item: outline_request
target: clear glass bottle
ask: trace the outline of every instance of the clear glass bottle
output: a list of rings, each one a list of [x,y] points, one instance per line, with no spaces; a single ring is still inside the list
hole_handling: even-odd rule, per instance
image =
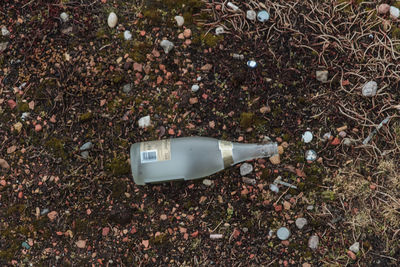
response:
[[[261,144],[251,144],[230,142],[206,137],[183,137],[178,138],[135,143],[131,145],[130,152],[130,158],[132,174],[136,184],[141,185],[148,183],[156,183],[177,180],[190,180],[208,176],[240,162],[257,158],[269,157],[278,153],[278,148],[276,143]]]

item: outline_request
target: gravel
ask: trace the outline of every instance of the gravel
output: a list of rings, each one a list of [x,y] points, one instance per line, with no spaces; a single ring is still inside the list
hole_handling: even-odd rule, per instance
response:
[[[300,218],[296,219],[295,223],[298,229],[300,229],[300,230],[304,228],[307,224],[308,223],[306,218]]]
[[[240,172],[241,176],[244,176],[251,173],[253,170],[253,166],[251,164],[247,163],[243,163],[240,167]]]
[[[318,248],[319,242],[319,237],[316,235],[312,235],[314,236],[311,236],[308,242],[308,247],[313,250],[316,250]]]
[[[285,227],[282,227],[278,229],[277,233],[277,237],[281,240],[286,240],[288,239],[290,235],[290,231],[289,229]]]
[[[322,70],[324,71],[316,71],[316,79],[321,82],[326,82],[328,79],[328,71],[326,70]]]

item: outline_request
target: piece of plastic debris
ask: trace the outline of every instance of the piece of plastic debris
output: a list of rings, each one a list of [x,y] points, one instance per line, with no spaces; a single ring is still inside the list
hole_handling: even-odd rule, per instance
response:
[[[249,60],[248,62],[247,60],[247,66],[251,68],[256,68],[257,66],[257,62],[253,60]]]
[[[223,27],[221,26],[220,26],[215,29],[215,33],[216,35],[220,35],[224,33],[225,31]]]
[[[391,17],[396,19],[400,17],[400,12],[399,8],[398,8],[394,6],[390,6],[390,8],[389,12]]]
[[[308,131],[305,131],[307,132],[304,132],[302,136],[302,140],[304,143],[308,143],[312,141],[313,137],[313,136],[312,132]]]
[[[365,84],[364,85],[362,89],[362,95],[368,97],[372,97],[376,95],[378,86],[376,82],[374,81],[370,81]]]
[[[256,12],[253,10],[247,10],[246,13],[246,18],[253,21],[256,20],[257,16]]]
[[[279,191],[279,187],[275,184],[270,184],[269,189],[273,192],[278,193]]]
[[[210,234],[210,239],[219,239],[223,238],[223,235],[221,234]]]
[[[317,158],[317,153],[313,150],[307,150],[305,153],[305,159],[308,161],[315,161]]]
[[[62,12],[60,15],[60,19],[63,20],[61,21],[65,23],[66,22],[69,20],[69,16],[66,12]]]
[[[232,3],[233,2],[229,2],[228,1],[227,6],[235,12],[239,10],[239,7]]]
[[[285,227],[282,227],[277,230],[277,237],[281,240],[286,240],[288,239],[290,235],[290,231],[289,229]]]
[[[193,92],[197,92],[199,89],[200,88],[198,84],[193,84],[191,88],[192,93]]]
[[[297,218],[295,222],[297,228],[301,230],[302,229],[306,226],[304,225],[307,225],[308,222],[306,218],[304,218],[300,217],[302,218]]]
[[[107,22],[109,27],[112,28],[113,28],[117,25],[118,19],[117,15],[113,12],[111,12],[108,17],[108,18]]]
[[[132,39],[132,35],[130,31],[129,30],[125,30],[127,31],[124,31],[124,39],[127,40],[131,40]]]
[[[281,180],[281,176],[279,176],[274,180],[274,184],[280,184],[286,186],[290,188],[297,189],[297,187],[289,183],[285,182]]]
[[[151,124],[151,120],[149,115],[147,116],[145,116],[139,119],[138,124],[140,128],[144,128],[150,126]]]
[[[265,21],[269,20],[270,16],[268,12],[264,10],[260,11],[257,14],[257,20],[261,22],[267,22]]]
[[[253,166],[251,164],[247,163],[243,163],[240,167],[240,172],[241,176],[244,176],[252,172],[253,170]]]
[[[181,27],[184,23],[184,18],[181,16],[175,16],[174,18],[176,21],[178,26]]]
[[[174,45],[171,41],[167,40],[162,40],[160,44],[160,45],[163,49],[166,54],[167,54],[173,49]]]
[[[368,144],[369,142],[377,132],[381,128],[382,128],[383,125],[388,123],[388,122],[391,117],[389,116],[387,117],[376,127],[362,143],[364,145]]]
[[[32,248],[31,247],[28,243],[24,241],[25,242],[21,242],[23,243],[21,244],[23,248],[28,250],[28,249]]]

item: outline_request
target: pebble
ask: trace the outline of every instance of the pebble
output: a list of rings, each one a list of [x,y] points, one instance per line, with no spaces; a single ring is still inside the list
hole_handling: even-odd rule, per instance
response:
[[[372,97],[376,95],[377,90],[378,86],[376,82],[374,81],[369,81],[363,86],[362,91],[362,95],[366,97]]]
[[[4,25],[1,29],[2,34],[3,36],[7,36],[11,34],[10,33],[6,27]]]
[[[49,209],[45,208],[40,212],[40,215],[46,215],[49,211]]]
[[[378,13],[380,14],[384,14],[388,13],[390,9],[390,5],[386,4],[380,4],[378,8]]]
[[[174,19],[176,20],[178,27],[179,27],[183,26],[184,22],[184,18],[181,16],[175,16]]]
[[[308,241],[308,247],[312,249],[312,250],[316,250],[318,248],[319,242],[319,237],[317,235],[313,235],[313,237],[312,235]]]
[[[192,84],[191,91],[193,92],[197,92],[199,89],[199,85],[198,84],[194,84],[193,86]]]
[[[278,193],[279,191],[279,187],[278,186],[274,184],[270,184],[269,189],[273,192]]]
[[[24,112],[23,114],[22,112],[21,119],[23,121],[24,121],[29,117],[30,113],[28,112]]]
[[[35,131],[38,132],[42,130],[42,126],[40,124],[36,124],[35,127]]]
[[[264,113],[268,113],[271,112],[271,108],[268,106],[264,106],[260,108],[260,112],[264,114]]]
[[[60,20],[61,18],[62,22],[66,23],[69,19],[69,15],[65,12],[62,12],[60,15]]]
[[[246,18],[253,21],[256,19],[257,15],[255,11],[253,10],[247,10],[246,14]]]
[[[8,45],[8,42],[1,42],[0,45],[0,52],[1,52],[5,51]]]
[[[235,60],[236,59],[243,60],[244,59],[244,55],[235,53],[233,53],[232,56]]]
[[[305,208],[309,211],[311,211],[315,208],[314,207],[313,205],[309,205]]]
[[[355,253],[357,254],[358,253],[360,248],[360,244],[359,242],[355,242],[354,244],[350,246],[349,250],[350,250]]]
[[[247,163],[243,163],[240,167],[240,172],[241,176],[244,176],[252,172],[253,170],[253,166],[251,164]]]
[[[139,119],[138,124],[140,128],[145,128],[151,125],[151,120],[149,115],[147,116],[145,116]]]
[[[31,247],[28,243],[24,241],[25,242],[21,242],[23,243],[21,244],[23,248],[27,249],[27,250],[31,248]]]
[[[87,151],[82,151],[81,154],[82,158],[87,159],[89,156],[89,152]]]
[[[305,224],[306,226],[307,224],[308,223],[306,218],[297,218],[295,222],[296,225],[299,230],[300,228],[300,230],[304,228]]]
[[[129,93],[132,89],[133,86],[132,83],[128,83],[130,84],[125,84],[122,89],[123,92],[125,93]]]
[[[91,149],[93,147],[93,143],[91,142],[87,142],[80,147],[80,151],[83,151]]]
[[[13,125],[13,126],[15,130],[19,133],[21,132],[22,126],[23,126],[21,122],[18,122]]]
[[[324,140],[329,140],[332,136],[333,135],[329,132],[328,132],[324,134],[323,137]]]
[[[228,1],[227,6],[235,12],[239,10],[239,7],[232,3],[233,2],[229,2]]]
[[[257,62],[253,60],[249,60],[248,62],[247,60],[247,66],[251,68],[256,68],[257,66]]]
[[[328,71],[326,70],[322,70],[324,71],[316,71],[316,79],[321,82],[326,82],[328,79]]]
[[[85,248],[86,246],[86,241],[84,240],[79,240],[75,242],[76,246],[79,248]]]
[[[162,40],[160,44],[160,45],[163,49],[166,54],[167,54],[173,49],[174,45],[171,41],[167,40]]]
[[[0,158],[0,167],[4,169],[9,169],[10,167],[10,166],[6,160]]]
[[[260,11],[257,14],[257,20],[261,22],[267,22],[265,21],[269,20],[270,16],[268,12],[264,10]]]
[[[288,239],[290,235],[290,231],[289,229],[285,227],[282,227],[278,229],[277,233],[277,237],[281,240],[286,240]]]
[[[350,138],[344,138],[343,141],[343,145],[348,146],[349,146],[353,143],[352,142]]]
[[[183,34],[185,38],[190,38],[192,33],[190,29],[189,30],[188,28],[184,30]]]
[[[108,18],[107,22],[109,27],[112,28],[113,28],[117,25],[118,19],[117,15],[113,12],[111,12],[108,17]]]
[[[313,138],[313,134],[309,131],[305,131],[307,132],[304,132],[302,136],[302,140],[304,143],[308,143],[312,141]]]
[[[215,29],[215,33],[216,35],[220,35],[224,33],[225,31],[223,27],[221,26],[220,26]]]
[[[210,239],[220,239],[224,236],[222,234],[210,234]]]
[[[204,179],[203,182],[203,184],[207,186],[211,186],[213,183],[213,181],[208,179]]]
[[[273,155],[273,156],[269,158],[270,162],[274,165],[276,165],[280,164],[280,157],[278,153],[277,155]]]
[[[339,136],[343,138],[347,136],[347,133],[344,131],[340,131],[339,134]]]
[[[253,179],[246,177],[242,177],[242,181],[247,184],[252,185],[256,185],[256,183],[257,183],[255,179]]]
[[[245,233],[249,232],[248,231],[248,228],[244,227],[243,229],[242,227],[242,231]]]
[[[305,159],[308,161],[315,161],[317,158],[317,153],[313,150],[307,150],[305,153]]]
[[[396,19],[399,18],[400,14],[400,12],[399,8],[398,8],[394,6],[390,6],[390,11],[389,9],[390,15],[391,17]]]
[[[132,39],[132,35],[130,31],[129,30],[125,30],[127,31],[124,31],[124,39],[127,40],[131,40]]]

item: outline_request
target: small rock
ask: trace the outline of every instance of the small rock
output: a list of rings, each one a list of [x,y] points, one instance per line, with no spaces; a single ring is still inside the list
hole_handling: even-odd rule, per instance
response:
[[[340,131],[339,134],[339,136],[343,138],[347,136],[347,133],[344,131]]]
[[[42,128],[41,124],[36,124],[35,127],[35,131],[38,132],[42,130]]]
[[[117,25],[118,19],[117,15],[113,12],[111,12],[108,17],[108,18],[107,22],[109,27],[112,28],[113,28]]]
[[[23,248],[28,250],[29,249],[32,247],[26,242],[22,242],[22,244],[21,244]]]
[[[79,241],[75,241],[77,242],[75,243],[78,248],[85,248],[86,246],[86,241],[84,240],[77,240]]]
[[[280,164],[280,158],[279,154],[276,154],[269,158],[270,162],[274,165],[276,165]]]
[[[50,220],[50,221],[54,221],[55,219],[58,215],[59,214],[55,211],[53,211],[47,214],[47,215]]]
[[[326,82],[328,79],[328,71],[326,70],[322,71],[316,71],[316,79],[321,82]]]
[[[22,112],[21,119],[23,121],[24,121],[29,117],[30,113],[28,112],[24,112],[23,114]]]
[[[8,42],[1,42],[0,45],[0,53],[6,50],[7,46],[8,46]]]
[[[107,236],[110,230],[110,228],[108,227],[104,227],[102,230],[102,234],[103,236]]]
[[[271,108],[268,106],[264,106],[260,108],[260,112],[264,114],[264,113],[268,113],[271,112]]]
[[[160,45],[163,49],[166,54],[167,54],[173,49],[174,45],[171,41],[167,40],[162,40],[160,44]]]
[[[357,257],[356,256],[354,253],[355,252],[353,252],[349,250],[348,252],[347,250],[347,254],[352,260],[356,260]]]
[[[312,235],[314,236],[311,236],[308,242],[308,247],[312,249],[312,250],[316,250],[318,248],[319,242],[319,237],[316,235]]]
[[[10,33],[6,27],[4,25],[1,30],[3,36],[7,36],[11,34]]]
[[[284,153],[284,148],[281,144],[279,147],[278,145],[278,154],[281,155]]]
[[[145,116],[139,119],[138,124],[140,128],[145,128],[150,126],[151,124],[150,116],[148,115],[149,116]]]
[[[282,227],[278,229],[277,233],[277,237],[281,240],[286,240],[288,239],[290,235],[290,231],[289,229],[285,227]]]
[[[22,126],[23,126],[21,122],[18,122],[13,125],[13,126],[15,130],[19,133],[21,132]]]
[[[139,63],[135,62],[133,65],[134,72],[135,71],[142,72],[143,68],[143,65]]]
[[[372,97],[376,95],[378,86],[376,82],[374,81],[369,81],[363,86],[362,91],[362,95],[368,97]]]
[[[129,30],[125,30],[124,33],[124,39],[127,40],[131,40],[132,38],[132,34]]]
[[[390,11],[389,9],[390,15],[391,17],[396,19],[399,18],[400,14],[400,12],[399,8],[398,8],[394,6],[390,6]]]
[[[239,10],[239,7],[232,3],[233,2],[229,2],[228,1],[227,6],[235,12]]]
[[[268,12],[264,10],[260,11],[257,14],[257,20],[261,22],[267,22],[265,21],[269,20],[270,16]]]
[[[82,158],[87,159],[88,159],[89,155],[89,152],[87,151],[82,151],[81,154]]]
[[[352,142],[350,138],[344,138],[343,141],[343,145],[347,146],[351,146]]]
[[[4,169],[9,169],[10,167],[10,166],[6,160],[0,158],[0,167]]]
[[[273,192],[278,193],[279,191],[279,187],[278,186],[274,184],[270,184],[269,189]]]
[[[223,238],[223,235],[221,234],[210,234],[210,239],[214,239],[212,240],[216,239],[220,239]]]
[[[247,163],[243,163],[240,167],[240,172],[241,176],[244,176],[252,172],[253,170],[253,166],[251,164]]]
[[[184,23],[184,18],[181,16],[175,16],[174,19],[176,20],[178,27],[181,27]]]
[[[242,177],[242,181],[247,184],[252,185],[256,185],[256,183],[257,183],[255,179],[253,179],[246,177]]]
[[[312,141],[313,138],[313,134],[309,131],[305,131],[307,132],[304,132],[302,136],[302,140],[304,143],[308,143]]]
[[[306,226],[307,224],[308,223],[306,218],[297,218],[295,222],[296,225],[299,230],[300,228],[300,230],[304,228],[305,224]]]
[[[305,159],[308,161],[315,161],[317,158],[317,153],[313,150],[307,150],[305,153]]]
[[[311,211],[315,208],[314,207],[313,205],[309,205],[305,208],[309,211]]]
[[[380,4],[378,8],[378,13],[383,15],[384,14],[388,13],[390,9],[390,5],[386,4]]]
[[[235,53],[233,53],[232,56],[235,60],[236,59],[243,60],[244,59],[244,55]]]
[[[60,15],[60,20],[61,18],[62,22],[66,23],[69,19],[69,15],[65,12],[62,12]]]
[[[131,83],[127,84],[125,84],[122,89],[123,92],[127,94],[128,93],[132,90],[133,84]]]
[[[93,143],[91,142],[87,142],[80,147],[80,151],[83,151],[91,149],[93,147]]]
[[[203,71],[210,71],[212,69],[213,65],[208,63],[204,65],[201,67],[202,72]]]
[[[45,208],[40,212],[40,215],[46,215],[49,211],[49,209]]]
[[[197,92],[199,89],[199,85],[198,84],[194,84],[193,86],[192,84],[191,91],[193,92]]]
[[[203,184],[207,186],[211,186],[213,183],[213,181],[208,179],[204,179],[203,182]]]
[[[253,60],[249,60],[248,62],[247,60],[247,66],[253,69],[257,67],[257,62]]]
[[[329,140],[332,136],[333,135],[329,132],[328,132],[324,134],[323,137],[324,140]]]
[[[216,35],[220,35],[224,33],[225,31],[223,27],[221,26],[220,26],[215,29],[215,33]]]
[[[355,253],[357,254],[358,253],[360,248],[360,244],[359,242],[355,242],[354,244],[350,246],[349,250],[350,250]]]
[[[247,10],[246,13],[246,18],[253,21],[256,20],[257,15],[255,11],[253,10]]]
[[[249,232],[248,231],[248,228],[244,227],[243,229],[242,227],[242,231],[245,233]]]
[[[184,30],[183,34],[185,38],[190,38],[192,33],[190,29],[188,28]]]

